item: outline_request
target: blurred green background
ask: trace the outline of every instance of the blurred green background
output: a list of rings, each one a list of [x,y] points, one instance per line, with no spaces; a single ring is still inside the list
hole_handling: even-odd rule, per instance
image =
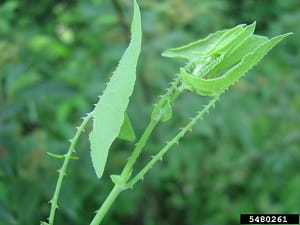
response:
[[[184,0],[140,0],[143,26],[143,46],[138,69],[136,88],[129,107],[129,112],[138,137],[146,126],[153,105],[184,62],[160,57],[161,52],[167,48],[179,46],[203,37],[212,32],[242,23],[257,21],[257,34],[271,36],[291,31],[295,34],[281,43],[257,66],[223,96],[215,108],[201,123],[167,154],[162,163],[155,166],[145,178],[133,190],[122,193],[103,223],[109,225],[195,225],[199,224],[208,225],[239,224],[239,213],[300,213],[300,35],[300,0],[294,0]],[[68,146],[68,139],[72,137],[81,117],[92,109],[127,45],[128,39],[128,27],[132,13],[130,0],[76,0],[39,0],[6,0],[0,2],[0,225],[36,225],[48,216],[49,204],[58,175],[56,171],[63,161],[46,156],[47,151],[60,154],[65,153]],[[63,187],[55,224],[64,225],[87,225],[112,186],[109,175],[119,173],[134,144],[118,140],[114,143],[103,179],[99,181],[96,177],[90,162],[88,138],[89,125],[76,149],[79,160],[71,162]],[[172,120],[158,127],[155,131],[137,166],[141,168],[151,157],[156,152],[189,120],[207,99],[186,92],[176,103]]]

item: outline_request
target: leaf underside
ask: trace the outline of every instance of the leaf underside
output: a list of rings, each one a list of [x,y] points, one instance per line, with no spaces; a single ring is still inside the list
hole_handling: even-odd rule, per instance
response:
[[[110,147],[113,142],[117,137],[119,133],[124,120],[124,115],[129,102],[129,98],[132,94],[134,87],[136,76],[136,67],[141,48],[141,37],[142,39],[141,21],[139,7],[135,0],[134,3],[134,13],[131,26],[131,41],[128,47],[124,53],[116,69],[107,86],[95,107],[93,121],[93,129],[89,136],[91,148],[91,155],[92,163],[98,178],[102,176]]]

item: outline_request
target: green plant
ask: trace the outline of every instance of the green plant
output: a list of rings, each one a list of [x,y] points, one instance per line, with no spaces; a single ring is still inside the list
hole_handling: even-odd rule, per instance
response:
[[[154,106],[149,123],[141,137],[138,141],[120,175],[110,175],[114,186],[112,190],[89,225],[99,225],[112,204],[121,192],[131,188],[139,181],[143,179],[145,174],[149,171],[156,162],[161,161],[165,153],[183,137],[211,109],[222,94],[257,63],[277,44],[291,33],[277,36],[271,39],[253,34],[255,29],[255,23],[248,25],[239,25],[233,28],[216,32],[203,39],[178,48],[170,49],[163,53],[163,56],[169,57],[182,58],[188,61],[185,67],[180,68],[180,72],[165,93]],[[51,156],[64,159],[64,163],[59,170],[59,176],[53,197],[50,202],[51,206],[49,222],[41,222],[42,225],[54,225],[55,211],[58,207],[58,198],[69,161],[75,158],[71,155],[75,152],[75,146],[88,121],[93,118],[93,129],[90,135],[91,153],[92,163],[98,178],[102,176],[105,166],[109,149],[114,140],[118,137],[128,140],[133,141],[135,136],[130,120],[126,112],[130,97],[132,94],[136,77],[136,67],[141,48],[141,20],[139,8],[135,0],[134,1],[134,14],[131,27],[131,42],[123,55],[115,72],[95,107],[83,120],[71,142],[69,149],[65,155],[48,154]],[[159,122],[166,122],[172,118],[172,106],[176,100],[185,90],[204,96],[212,97],[209,103],[192,118],[190,122],[175,135],[140,171],[133,175],[133,168],[137,160],[152,132]]]

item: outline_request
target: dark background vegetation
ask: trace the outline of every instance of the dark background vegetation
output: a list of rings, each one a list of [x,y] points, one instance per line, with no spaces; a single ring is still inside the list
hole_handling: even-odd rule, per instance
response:
[[[299,213],[300,205],[300,51],[300,0],[163,0],[140,0],[143,24],[143,46],[138,69],[136,88],[129,107],[129,113],[139,137],[146,125],[152,106],[177,72],[182,61],[163,58],[159,55],[163,50],[199,39],[216,30],[231,27],[237,24],[257,22],[257,33],[270,36],[288,32],[295,32],[278,46],[257,66],[223,96],[214,110],[175,147],[168,153],[161,164],[155,166],[141,183],[137,184],[133,190],[122,193],[103,223],[109,225],[194,225],[201,224],[208,225],[239,224],[239,213]],[[130,0],[79,0],[75,1],[63,0],[7,0],[0,3],[0,225],[36,225],[48,216],[50,199],[53,193],[61,160],[48,157],[45,152],[65,153],[75,128],[80,122],[80,118],[92,109],[92,104],[96,102],[125,48],[128,40],[128,27],[132,13]],[[134,144],[118,140],[114,143],[103,179],[99,181],[96,177],[90,162],[88,139],[90,124],[77,147],[77,155],[81,159],[71,162],[60,198],[56,225],[87,225],[112,186],[109,175],[120,172]],[[138,169],[173,136],[195,113],[207,99],[186,93],[179,100],[175,107],[172,120],[156,129],[138,164]]]

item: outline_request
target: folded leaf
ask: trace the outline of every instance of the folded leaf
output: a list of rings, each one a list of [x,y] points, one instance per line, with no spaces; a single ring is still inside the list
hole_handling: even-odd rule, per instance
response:
[[[242,76],[249,70],[258,62],[262,59],[264,55],[283,39],[292,33],[287,33],[289,34],[280,35],[264,42],[256,47],[256,48],[244,57],[242,59],[238,64],[234,66],[222,76],[217,78],[210,79],[206,79],[193,76],[185,71],[185,69],[181,68],[181,74],[185,83],[189,86],[189,89],[193,90],[197,93],[201,95],[210,96],[215,96],[220,94],[233,84]]]
[[[210,76],[207,77],[211,77],[211,75],[214,75],[223,70],[232,66],[240,61],[243,57],[254,49],[265,41],[270,40],[266,37],[257,35],[253,35],[249,37],[239,46],[239,47],[235,49],[227,55],[224,58],[220,64],[216,66],[213,70],[210,71]]]
[[[210,57],[207,57],[206,60],[202,60],[202,59],[191,62],[191,64],[186,67],[186,71],[192,75],[196,77],[202,77],[210,73],[210,71],[211,71],[220,64],[221,64],[224,58],[224,55],[217,55],[217,54]]]
[[[122,57],[117,68],[116,69],[101,97],[96,105],[94,113],[93,129],[90,134],[91,154],[92,162],[98,178],[102,176],[107,159],[109,149],[113,141],[117,138],[124,120],[124,114],[129,102],[129,98],[132,94],[134,87],[136,76],[136,67],[141,48],[141,33],[142,35],[140,13],[138,5],[135,0],[134,1],[134,13],[131,28],[131,41],[128,47]]]
[[[239,36],[243,34],[245,31],[245,24],[240,24],[235,27],[228,30],[221,36],[210,50],[207,54],[210,55],[216,54],[222,52],[224,52],[224,49],[227,49],[227,51],[231,48],[235,41],[238,40]]]
[[[238,25],[234,28],[222,30],[211,34],[205,38],[188,44],[180,47],[176,48],[169,49],[162,53],[162,56],[174,58],[183,58],[191,60],[197,59],[202,56],[204,57],[210,55],[222,53],[223,55],[226,48],[228,51],[234,48],[240,44],[244,41],[251,35],[252,35],[255,28],[255,22],[249,26],[245,26],[245,24]]]
[[[240,47],[249,37],[253,36],[254,31],[256,26],[256,22],[253,23],[244,27],[243,28],[236,36],[232,38],[228,45],[225,49],[227,49],[227,53],[225,54],[230,54],[238,49],[240,49]],[[218,51],[220,51],[219,49]]]
[[[219,39],[227,30],[223,30],[215,32],[209,35],[205,38],[188,44],[177,48],[172,48],[167,50],[162,53],[162,56],[166,57],[175,58],[181,58],[190,59],[199,57],[199,53],[206,55],[206,54],[215,44]]]

